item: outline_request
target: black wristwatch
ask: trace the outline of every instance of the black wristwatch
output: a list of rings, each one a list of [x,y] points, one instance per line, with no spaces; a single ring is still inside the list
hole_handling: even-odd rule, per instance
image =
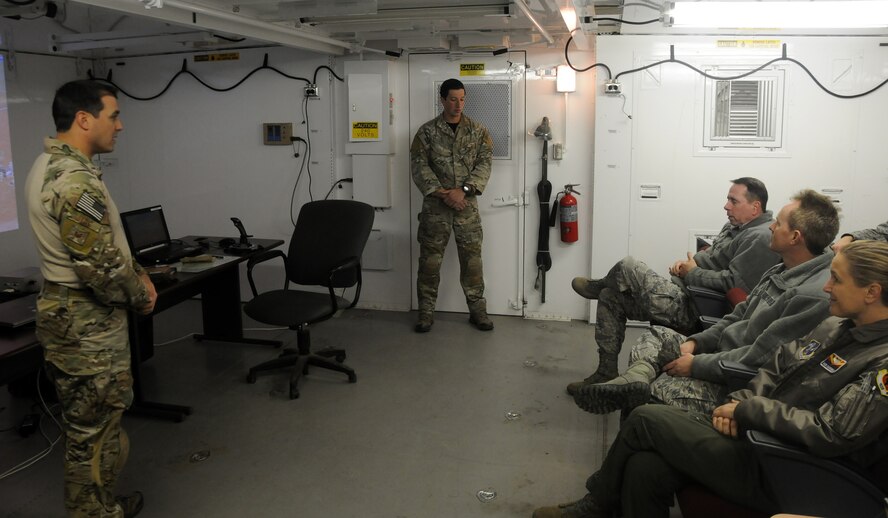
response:
[[[467,184],[462,185],[462,190],[465,194],[467,196],[473,195],[475,191],[473,187]]]

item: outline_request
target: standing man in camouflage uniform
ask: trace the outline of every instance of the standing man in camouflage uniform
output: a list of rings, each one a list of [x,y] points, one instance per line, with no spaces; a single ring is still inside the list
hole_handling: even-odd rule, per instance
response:
[[[838,211],[829,198],[812,190],[803,190],[783,207],[772,225],[771,248],[781,256],[782,262],[768,270],[746,300],[711,328],[688,337],[661,326],[655,326],[640,337],[630,354],[630,366],[624,374],[604,383],[585,385],[574,398],[580,407],[593,413],[605,413],[619,409],[628,410],[652,399],[656,402],[707,414],[724,401],[727,394],[726,380],[718,364],[719,360],[735,361],[756,369],[766,362],[780,344],[809,332],[829,315],[829,299],[822,289],[829,277],[829,268],[834,254],[827,247],[838,231],[839,222]]]
[[[772,221],[772,212],[767,210],[768,193],[764,184],[756,178],[743,177],[732,181],[724,208],[729,220],[709,248],[694,255],[688,254],[688,259],[676,261],[670,269],[671,280],[659,275],[642,262],[630,257],[622,258],[603,279],[574,278],[572,288],[585,298],[598,300],[596,315],[595,338],[599,351],[598,370],[583,381],[570,383],[566,391],[573,396],[584,385],[604,382],[617,376],[617,358],[624,342],[627,319],[647,321],[676,329],[686,334],[695,330],[698,316],[685,286],[698,286],[724,292],[736,287],[748,291],[757,284],[764,272],[779,262],[780,257],[769,248],[770,236],[768,226]]]
[[[415,328],[415,332],[427,332],[432,328],[443,257],[452,231],[455,237],[460,265],[460,280],[470,313],[470,322],[481,331],[493,330],[493,324],[487,315],[482,265],[482,226],[476,197],[484,191],[491,172],[492,140],[486,128],[462,113],[465,101],[465,86],[455,78],[442,82],[439,93],[443,111],[440,116],[422,125],[415,135],[410,149],[411,171],[414,182],[424,197],[422,209],[418,217],[419,223],[417,239],[420,245],[417,285],[419,316]]]
[[[157,294],[147,274],[132,259],[116,208],[103,181],[101,172],[90,160],[97,153],[112,152],[118,132],[122,130],[115,88],[92,81],[73,81],[57,90],[52,109],[58,136],[44,140],[44,153],[37,158],[25,183],[29,217],[41,261],[44,286],[38,299],[36,332],[44,350],[46,372],[54,384],[63,412],[65,439],[65,505],[69,516],[113,518],[134,516],[142,509],[142,493],[116,498],[113,493],[116,480],[126,460],[129,447],[127,436],[121,425],[121,417],[133,400],[127,320],[127,308],[146,314],[153,310]]]

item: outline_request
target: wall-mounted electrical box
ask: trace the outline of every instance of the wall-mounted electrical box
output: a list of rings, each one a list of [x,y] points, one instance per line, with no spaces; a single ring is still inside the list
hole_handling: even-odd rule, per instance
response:
[[[263,123],[263,145],[290,145],[293,132],[293,127],[292,123]]]
[[[389,84],[391,64],[386,61],[347,61],[344,65],[348,94],[348,122],[345,149],[346,154],[388,155],[393,153],[394,145],[391,132],[394,116],[394,101]]]

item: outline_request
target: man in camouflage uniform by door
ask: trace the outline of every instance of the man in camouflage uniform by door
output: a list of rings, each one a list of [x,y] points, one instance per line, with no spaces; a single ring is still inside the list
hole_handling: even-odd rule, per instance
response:
[[[44,286],[38,299],[36,334],[44,349],[46,375],[53,381],[63,412],[65,439],[65,505],[69,517],[133,517],[142,509],[142,494],[137,492],[125,497],[114,497],[115,482],[126,460],[129,448],[127,436],[121,426],[121,417],[133,400],[127,320],[127,308],[146,314],[153,310],[157,294],[147,274],[134,262],[124,236],[118,211],[103,181],[101,171],[90,161],[94,154],[113,151],[117,133],[122,130],[115,88],[92,81],[73,81],[57,90],[52,109],[58,136],[44,140],[44,153],[37,158],[26,181],[27,210],[40,257]]]
[[[482,227],[476,196],[483,192],[490,176],[492,156],[492,140],[486,128],[462,113],[465,101],[465,86],[457,79],[448,79],[442,83],[439,91],[443,110],[441,115],[422,125],[415,135],[410,149],[411,171],[414,182],[424,197],[422,209],[418,217],[419,223],[417,239],[420,245],[417,284],[419,315],[415,328],[415,332],[427,332],[431,329],[436,302],[442,261],[452,229],[456,242],[460,265],[460,280],[470,313],[470,322],[480,330],[493,330],[493,324],[487,315],[482,266]]]

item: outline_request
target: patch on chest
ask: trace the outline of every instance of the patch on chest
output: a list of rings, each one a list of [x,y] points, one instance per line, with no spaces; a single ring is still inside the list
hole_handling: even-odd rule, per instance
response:
[[[820,364],[826,371],[830,373],[834,373],[843,367],[848,362],[837,355],[838,354],[833,353],[823,360]]]
[[[806,360],[812,357],[816,351],[820,348],[822,344],[816,340],[811,340],[806,346],[798,351],[798,359],[802,360]]]
[[[876,380],[877,385],[880,391],[883,396],[888,396],[888,379],[888,369],[883,369],[878,372]]]

